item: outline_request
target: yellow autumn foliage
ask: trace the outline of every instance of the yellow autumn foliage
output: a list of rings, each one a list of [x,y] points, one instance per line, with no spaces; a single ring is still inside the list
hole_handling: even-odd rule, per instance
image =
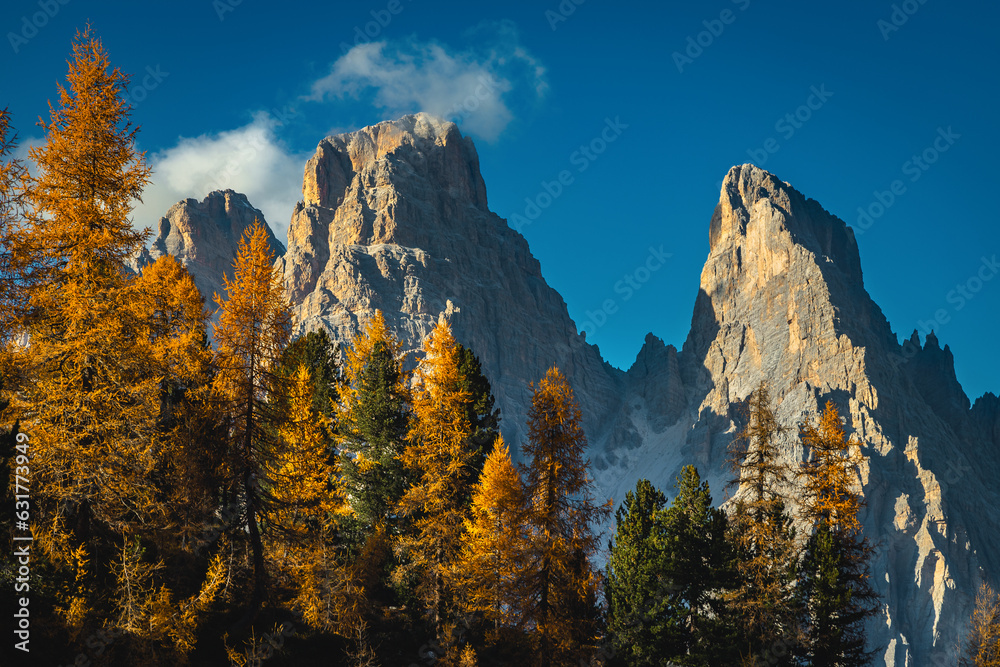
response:
[[[530,535],[522,598],[528,601],[536,646],[535,659],[538,665],[568,664],[587,659],[595,650],[598,633],[596,611],[599,577],[588,561],[597,549],[597,538],[589,526],[610,514],[610,501],[598,505],[593,496],[585,453],[587,442],[582,426],[582,414],[568,381],[556,367],[552,367],[534,387],[528,421],[529,439],[522,449],[529,462],[526,468],[525,486],[528,499]]]
[[[472,496],[471,516],[465,519],[461,558],[458,564],[458,572],[462,582],[462,596],[467,614],[481,614],[488,625],[487,638],[490,643],[497,643],[504,635],[503,628],[520,628],[524,624],[523,574],[527,568],[529,537],[526,525],[527,511],[525,492],[520,476],[511,461],[509,449],[504,443],[502,437],[498,437],[486,462]]]
[[[296,594],[290,605],[301,612],[304,620],[313,627],[351,637],[360,623],[364,590],[353,570],[342,562],[335,546],[337,519],[350,511],[335,473],[336,465],[330,458],[327,440],[328,418],[315,408],[313,383],[308,368],[303,364],[298,369],[289,390],[289,414],[278,430],[278,443],[274,457],[266,466],[266,475],[271,491],[271,510],[265,517],[269,527],[267,546],[268,555]]]
[[[401,457],[404,464],[416,473],[416,482],[406,490],[399,504],[400,513],[412,519],[410,531],[399,538],[399,551],[407,565],[398,574],[414,571],[418,578],[417,593],[438,636],[442,640],[446,621],[455,611],[458,583],[455,572],[467,510],[463,498],[473,482],[472,451],[468,444],[471,428],[466,407],[471,395],[461,388],[457,344],[446,321],[442,318],[424,344],[425,356],[416,370],[413,397],[413,419],[408,443]]]
[[[811,454],[809,460],[803,464],[800,474],[806,494],[804,511],[806,518],[815,523],[825,521],[833,531],[854,534],[860,532],[861,526],[858,515],[863,503],[857,478],[858,468],[864,460],[858,440],[846,437],[839,411],[832,401],[827,401],[817,425],[808,424],[803,426],[801,434],[802,444]]]

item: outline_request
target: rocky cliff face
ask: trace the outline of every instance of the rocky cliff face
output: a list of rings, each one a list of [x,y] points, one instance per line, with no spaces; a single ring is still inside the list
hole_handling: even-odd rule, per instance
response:
[[[231,270],[243,232],[257,220],[264,224],[269,235],[271,250],[279,257],[284,254],[284,247],[271,232],[262,213],[252,206],[245,195],[230,190],[210,192],[203,201],[188,199],[173,205],[159,221],[158,235],[149,249],[148,258],[140,258],[139,264],[155,260],[163,255],[172,255],[187,268],[205,300],[206,309],[214,311],[216,307],[212,299],[215,292],[224,295],[223,275],[232,278]]]
[[[599,494],[620,502],[641,476],[669,491],[682,465],[695,463],[721,501],[726,448],[741,425],[741,406],[761,380],[769,382],[781,421],[792,430],[784,451],[791,463],[802,459],[794,428],[833,399],[868,457],[859,478],[866,500],[864,528],[878,549],[872,572],[885,606],[868,631],[880,663],[895,666],[955,664],[956,650],[980,580],[1000,580],[1000,399],[988,393],[972,406],[956,380],[951,352],[930,334],[922,345],[916,333],[902,345],[865,290],[858,247],[852,229],[786,183],[752,165],[735,166],[726,177],[709,228],[710,249],[696,298],[690,333],[680,351],[650,334],[627,374],[609,367],[577,331],[560,296],[547,285],[523,238],[489,210],[475,148],[452,124],[420,114],[323,139],[305,169],[303,200],[292,214],[287,251],[277,262],[294,309],[297,333],[324,326],[339,341],[347,341],[379,309],[408,349],[416,351],[441,314],[450,319],[457,338],[480,356],[503,414],[503,429],[514,450],[522,439],[531,383],[555,363],[567,373],[583,408]],[[236,193],[214,193],[204,202],[181,202],[164,219],[154,252],[174,252],[192,269],[203,291],[218,290],[251,206]]]
[[[617,441],[638,443],[631,449],[596,443],[594,455],[602,485],[618,502],[640,475],[668,487],[681,464],[696,463],[707,476],[718,499],[723,485],[725,448],[741,425],[739,407],[762,379],[767,381],[778,404],[779,419],[793,429],[833,399],[869,458],[860,479],[866,500],[865,531],[878,548],[872,571],[885,611],[869,628],[870,643],[887,665],[956,664],[955,654],[980,580],[1000,574],[1000,516],[998,490],[997,399],[988,393],[972,410],[955,377],[952,355],[930,334],[922,347],[916,335],[902,348],[882,313],[864,290],[858,248],[851,228],[781,181],[751,164],[733,168],[723,182],[721,198],[710,223],[710,253],[703,270],[690,333],[680,354],[650,337],[628,375],[626,408],[631,417],[614,426],[637,437],[618,436]],[[787,439],[786,456],[794,463],[803,455],[794,437]]]
[[[516,444],[522,433],[530,397],[529,383],[537,380],[555,363],[572,379],[594,430],[608,415],[604,397],[616,393],[622,374],[605,365],[596,349],[579,336],[560,295],[547,285],[523,237],[490,211],[474,145],[452,123],[420,113],[322,140],[305,168],[303,200],[293,212],[289,230],[289,250],[279,261],[294,312],[297,333],[325,326],[336,340],[348,341],[378,309],[409,350],[417,350],[442,313],[451,323],[457,340],[475,351],[494,387],[506,437]]]

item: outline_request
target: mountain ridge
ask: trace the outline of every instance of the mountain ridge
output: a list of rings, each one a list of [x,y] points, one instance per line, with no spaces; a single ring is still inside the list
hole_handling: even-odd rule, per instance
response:
[[[232,279],[231,268],[238,251],[239,242],[247,228],[259,221],[267,231],[270,250],[279,258],[285,253],[285,247],[275,236],[261,211],[253,207],[246,195],[229,189],[222,191],[212,191],[201,200],[189,198],[174,204],[158,222],[158,233],[148,249],[137,258],[135,269],[139,269],[164,255],[172,255],[188,270],[202,295],[209,310],[214,311],[213,300],[214,294],[224,295],[224,276]]]
[[[693,309],[690,330],[680,350],[649,333],[628,370],[613,369],[577,330],[560,295],[546,283],[524,237],[489,210],[475,146],[452,124],[420,113],[322,140],[304,169],[303,198],[292,214],[287,252],[276,260],[295,310],[297,334],[320,325],[344,342],[379,308],[411,352],[442,315],[451,321],[457,339],[479,355],[503,413],[502,427],[513,451],[522,440],[530,387],[552,363],[564,369],[582,405],[598,489],[618,502],[641,475],[667,490],[683,464],[697,464],[719,500],[725,477],[725,450],[742,423],[741,406],[761,379],[770,382],[780,420],[791,428],[816,414],[826,400],[833,400],[847,419],[848,431],[863,440],[868,460],[859,478],[868,504],[863,518],[867,534],[880,546],[873,567],[885,609],[868,630],[886,666],[953,660],[977,583],[1000,576],[1000,496],[984,480],[1000,478],[1000,399],[989,392],[971,404],[955,377],[953,354],[930,334],[922,346],[916,334],[902,344],[864,287],[860,252],[852,227],[772,174],[749,164],[734,166],[726,176],[708,226],[710,246]],[[802,460],[802,446],[790,438],[784,452],[790,464]]]

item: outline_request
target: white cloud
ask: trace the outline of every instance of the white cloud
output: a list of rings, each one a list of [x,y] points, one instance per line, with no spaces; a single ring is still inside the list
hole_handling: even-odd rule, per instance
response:
[[[11,158],[21,161],[32,177],[37,177],[39,174],[36,163],[28,156],[31,149],[44,146],[47,143],[44,137],[29,137],[23,138],[18,136],[18,143],[16,147],[11,153]]]
[[[371,104],[393,116],[423,111],[457,122],[467,132],[493,142],[515,117],[510,105],[516,94],[519,99],[541,98],[548,89],[544,68],[520,43],[512,23],[504,22],[476,27],[469,35],[475,45],[464,51],[455,51],[435,42],[422,43],[412,38],[400,43],[381,41],[357,45],[333,63],[330,73],[312,84],[312,100],[356,98],[371,94]]]
[[[181,137],[176,145],[147,156],[153,169],[152,182],[143,192],[143,202],[136,207],[133,218],[136,226],[152,228],[155,233],[159,220],[173,204],[187,198],[203,199],[210,191],[229,189],[245,194],[252,205],[260,210],[280,241],[286,244],[288,223],[294,206],[301,196],[303,166],[309,155],[292,153],[275,137],[275,128],[281,123],[265,112],[261,112],[246,126],[232,130],[190,138]]]

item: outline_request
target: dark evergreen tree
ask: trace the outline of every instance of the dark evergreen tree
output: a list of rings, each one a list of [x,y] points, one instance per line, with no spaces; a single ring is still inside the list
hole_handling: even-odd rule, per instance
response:
[[[607,629],[616,664],[627,666],[666,665],[668,660],[662,647],[678,643],[674,633],[677,624],[669,622],[678,618],[679,612],[671,599],[672,585],[665,575],[663,546],[664,540],[661,513],[666,503],[665,496],[646,479],[639,479],[635,491],[627,491],[624,502],[616,512],[616,532],[609,544],[609,559],[605,585],[605,595],[607,603]]]
[[[324,328],[304,334],[296,339],[283,351],[279,363],[279,371],[288,378],[293,378],[297,372],[300,365],[305,365],[309,371],[312,381],[314,393],[314,406],[320,413],[332,418],[334,414],[334,403],[339,375],[339,347],[334,344]]]
[[[724,512],[713,507],[710,490],[693,466],[686,466],[677,481],[678,495],[667,509],[663,495],[646,480],[639,480],[635,494],[627,494],[626,503],[618,512],[617,544],[612,543],[607,586],[608,628],[619,665],[729,665],[738,662],[732,619],[725,606],[723,592],[732,582],[732,551],[726,540],[726,517]]]
[[[799,475],[805,486],[804,516],[813,522],[814,530],[806,547],[799,570],[798,595],[803,614],[804,637],[801,654],[809,664],[818,667],[851,667],[870,664],[874,652],[865,652],[865,620],[878,611],[878,595],[870,585],[869,564],[873,550],[863,534],[858,514],[864,503],[857,480],[857,468],[863,461],[859,442],[846,437],[839,413],[832,402],[828,402],[816,426],[804,425],[801,434],[803,444],[810,454]]]
[[[467,405],[467,415],[472,428],[469,446],[475,451],[471,464],[473,468],[472,479],[478,479],[488,456],[499,433],[500,411],[495,408],[495,401],[490,383],[483,373],[480,362],[471,349],[458,344],[460,388],[469,394],[470,399]]]
[[[781,457],[781,439],[785,429],[778,423],[766,384],[762,383],[750,396],[746,425],[729,447],[730,463],[734,476],[728,485],[741,489],[730,513],[729,533],[736,555],[735,561],[736,583],[726,594],[727,603],[739,626],[737,644],[741,660],[780,665],[791,664],[792,655],[801,641],[795,584],[796,569],[799,553],[792,521],[786,509],[785,492],[792,476],[789,464]]]
[[[379,522],[394,523],[395,509],[408,484],[409,474],[399,458],[405,447],[409,423],[409,407],[400,364],[390,345],[380,340],[374,343],[369,356],[356,377],[351,409],[339,423],[339,434],[344,447],[355,456],[342,458],[341,465],[344,484],[356,517],[363,527],[373,527]]]
[[[663,549],[666,558],[664,571],[672,584],[671,597],[680,614],[671,619],[676,625],[671,632],[679,641],[668,656],[678,665],[729,665],[736,661],[732,649],[735,632],[731,626],[732,619],[724,603],[723,592],[732,585],[732,550],[727,540],[727,524],[725,512],[712,506],[712,496],[707,483],[703,483],[695,466],[686,466],[677,482],[678,494],[669,508],[662,512]]]
[[[859,573],[852,563],[853,546],[834,533],[828,523],[822,521],[807,543],[799,578],[800,593],[808,624],[808,628],[803,655],[808,664],[814,667],[851,667],[871,664],[872,654],[865,651],[864,621],[870,613],[872,598],[869,590],[858,589]]]

